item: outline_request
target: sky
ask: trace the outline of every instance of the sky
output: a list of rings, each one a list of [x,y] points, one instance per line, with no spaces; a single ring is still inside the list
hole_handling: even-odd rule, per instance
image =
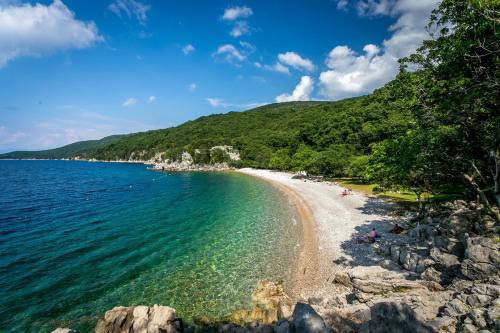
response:
[[[48,149],[83,140],[98,139],[108,135],[171,127],[204,115],[246,110],[268,103],[313,100],[334,100],[367,94],[394,78],[398,71],[397,59],[410,54],[429,36],[426,27],[430,13],[438,4],[437,0],[248,0],[244,1],[202,0],[70,0],[36,1],[0,0],[0,151]]]

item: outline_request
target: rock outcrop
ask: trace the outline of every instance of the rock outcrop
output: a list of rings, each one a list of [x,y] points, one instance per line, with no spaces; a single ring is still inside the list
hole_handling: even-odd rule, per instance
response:
[[[257,287],[252,294],[252,310],[242,310],[238,311],[233,315],[233,319],[236,323],[243,324],[254,322],[265,324],[277,323],[280,319],[289,317],[292,313],[292,303],[290,299],[285,293],[282,285],[268,280],[262,280],[257,283]]]
[[[96,333],[178,333],[183,332],[183,328],[182,321],[176,317],[176,313],[175,309],[165,306],[154,305],[153,307],[144,306],[128,307],[116,307],[106,312],[103,318],[99,320],[95,330]]]

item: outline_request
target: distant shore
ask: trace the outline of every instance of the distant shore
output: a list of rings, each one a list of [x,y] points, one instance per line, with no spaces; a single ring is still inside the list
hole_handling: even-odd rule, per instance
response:
[[[316,182],[308,180],[292,179],[292,174],[267,170],[245,168],[236,170],[238,172],[257,177],[268,181],[286,194],[292,205],[296,208],[302,224],[301,243],[302,248],[299,256],[296,260],[296,273],[289,282],[288,289],[292,297],[298,300],[306,300],[312,297],[322,297],[335,291],[331,278],[338,269],[343,269],[350,266],[349,262],[352,258],[344,249],[346,244],[350,242],[360,227],[375,221],[388,221],[392,219],[385,214],[389,203],[379,199],[372,199],[364,194],[355,192],[345,197],[341,197],[340,194],[343,188],[330,182]],[[366,210],[367,205],[373,206],[370,212]],[[344,265],[335,265],[340,259]]]

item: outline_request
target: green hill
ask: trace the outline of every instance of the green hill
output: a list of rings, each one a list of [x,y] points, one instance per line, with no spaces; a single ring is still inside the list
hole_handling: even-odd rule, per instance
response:
[[[90,153],[98,148],[103,147],[119,140],[125,137],[125,135],[112,135],[99,140],[90,140],[77,142],[61,147],[53,149],[38,151],[15,151],[3,154],[0,154],[0,159],[56,159],[69,158]]]
[[[202,163],[210,162],[210,157],[205,154],[212,146],[229,145],[239,150],[242,159],[237,166],[247,166],[288,170],[293,169],[304,169],[310,172],[334,175],[344,175],[347,168],[355,157],[370,154],[370,145],[403,133],[408,128],[409,118],[386,101],[384,87],[370,95],[333,102],[296,102],[269,104],[248,111],[204,116],[176,127],[132,134],[124,136],[111,136],[101,140],[79,142],[55,149],[36,152],[16,152],[0,155],[0,158],[68,158],[77,156],[105,160],[135,159],[146,160],[161,152],[170,160],[178,160],[184,150],[195,156],[195,162]]]

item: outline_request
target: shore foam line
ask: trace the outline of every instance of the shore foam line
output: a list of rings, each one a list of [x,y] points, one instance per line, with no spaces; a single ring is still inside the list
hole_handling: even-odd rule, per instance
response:
[[[354,234],[368,231],[371,227],[392,220],[385,214],[389,205],[386,201],[355,192],[346,197],[339,196],[343,188],[329,182],[317,182],[292,179],[292,174],[267,170],[245,168],[237,170],[238,172],[257,177],[268,181],[286,194],[296,209],[302,224],[302,248],[296,262],[296,273],[290,282],[289,289],[293,298],[302,299],[319,296],[332,292],[331,277],[336,270],[356,265],[362,263],[362,258],[353,258],[353,254],[346,251],[348,243],[352,240]],[[340,260],[343,265],[336,265]]]

